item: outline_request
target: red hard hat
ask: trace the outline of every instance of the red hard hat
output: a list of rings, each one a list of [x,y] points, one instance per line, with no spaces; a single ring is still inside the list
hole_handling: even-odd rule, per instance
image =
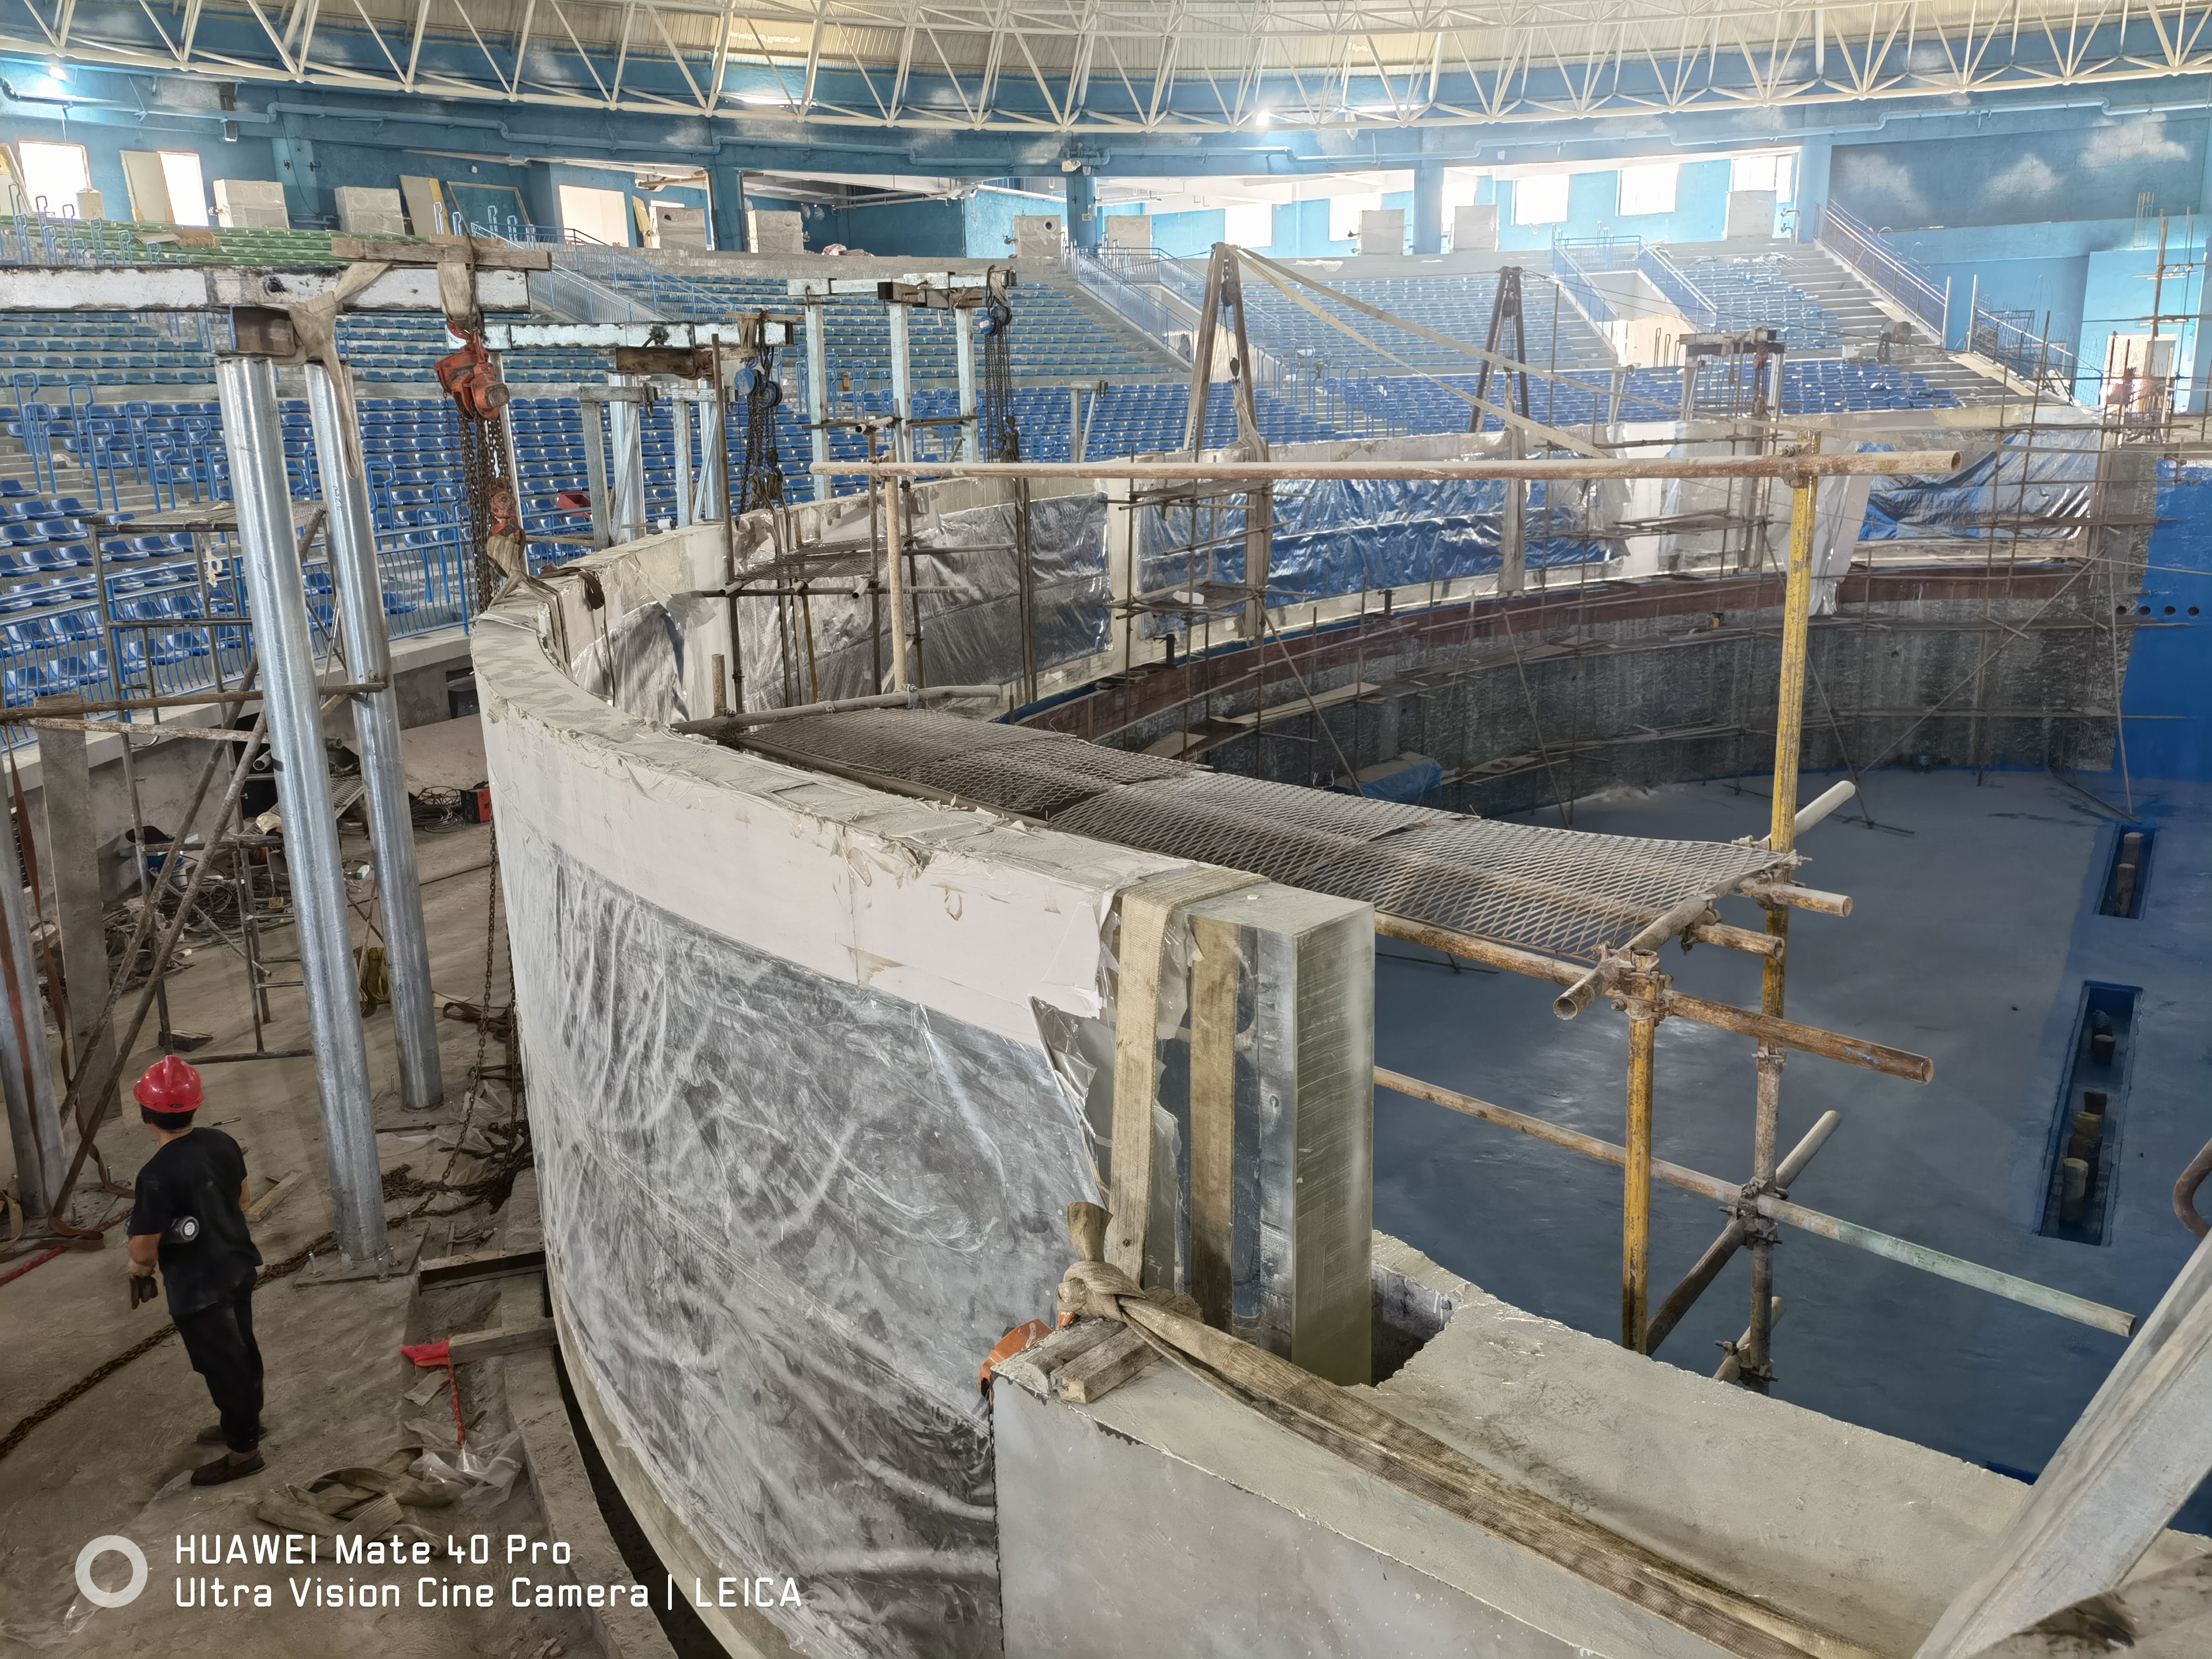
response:
[[[203,1103],[202,1079],[195,1067],[173,1054],[154,1064],[143,1075],[134,1088],[134,1098],[143,1107],[159,1112],[191,1112]]]

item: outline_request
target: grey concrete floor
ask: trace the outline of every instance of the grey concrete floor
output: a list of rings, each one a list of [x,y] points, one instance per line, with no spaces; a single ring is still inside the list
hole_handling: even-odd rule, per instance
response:
[[[0,1467],[0,1653],[296,1655],[538,1656],[550,1640],[578,1651],[584,1638],[576,1615],[516,1611],[506,1606],[506,1574],[495,1572],[502,1605],[487,1612],[416,1607],[412,1575],[324,1565],[317,1575],[270,1566],[230,1566],[219,1577],[275,1587],[270,1611],[177,1607],[177,1534],[270,1534],[250,1515],[263,1493],[425,1438],[403,1426],[417,1419],[451,1439],[451,1408],[442,1393],[422,1408],[400,1398],[420,1378],[398,1346],[488,1323],[481,1290],[416,1299],[407,1278],[303,1288],[293,1279],[268,1285],[255,1297],[257,1333],[267,1366],[267,1473],[215,1489],[192,1489],[187,1472],[216,1454],[192,1438],[214,1416],[206,1391],[173,1337],[94,1386],[33,1432]],[[0,1289],[0,1328],[5,1329],[6,1424],[131,1346],[166,1317],[160,1305],[128,1309],[120,1226],[100,1252],[64,1254]],[[330,1203],[313,1061],[302,1059],[210,1067],[204,1118],[241,1141],[256,1194],[295,1170],[307,1181],[255,1231],[264,1260],[279,1262],[329,1231]],[[490,831],[417,836],[434,983],[440,993],[477,1000],[484,987]],[[177,1029],[213,1033],[210,1053],[251,1047],[243,964],[219,945],[198,951],[172,983]],[[74,1562],[88,1540],[109,1533],[132,1537],[149,1553],[148,1591],[124,1608],[97,1610],[76,1594]],[[286,1580],[396,1577],[405,1587],[397,1610],[295,1606]],[[452,1532],[544,1537],[526,1479],[503,1504],[480,1513],[450,1511]],[[155,1144],[131,1108],[100,1136],[116,1178],[126,1186]],[[434,1179],[449,1158],[429,1131],[379,1137],[381,1163]],[[478,1042],[475,1026],[441,1020],[441,1054],[450,1094],[464,1093]],[[380,1090],[395,1085],[392,1015],[387,1006],[366,1022],[373,1080]],[[270,1048],[308,1046],[301,993],[276,991]],[[465,1373],[463,1394],[479,1445],[502,1430],[491,1376],[477,1389]],[[78,1216],[94,1222],[125,1210],[129,1200],[88,1193]],[[469,733],[427,727],[441,763],[470,743]],[[504,926],[496,930],[495,1002],[507,1001]],[[119,1584],[125,1563],[111,1554],[95,1571],[96,1583]],[[159,1055],[149,1042],[133,1058],[131,1076]],[[356,868],[368,845],[356,833],[344,845]],[[276,933],[271,951],[295,950],[289,933]],[[503,1113],[503,1097],[492,1092],[484,1110]],[[395,1218],[420,1200],[387,1206]]]
[[[1853,896],[1850,917],[1793,916],[1787,1005],[1791,1018],[1930,1055],[1936,1078],[1922,1087],[1816,1058],[1793,1056],[1783,1080],[1783,1146],[1832,1108],[1844,1122],[1791,1194],[1804,1205],[2141,1315],[2154,1304],[2193,1245],[2169,1209],[2172,1179],[2212,1132],[2212,1061],[2200,1010],[2212,970],[2212,789],[2136,781],[2136,811],[2160,831],[2142,920],[2096,915],[2117,819],[2046,774],[1870,774],[1866,799],[1881,830],[1838,817],[1808,834],[1804,883]],[[1776,1337],[1777,1396],[2026,1478],[2039,1469],[2122,1350],[2121,1338],[1786,1229],[1776,1272],[1787,1313]],[[1377,1096],[1375,1224],[1510,1302],[1608,1338],[1620,1334],[1621,1176],[1616,1170],[1415,1100]],[[1565,1025],[1552,1016],[1548,984],[1390,957],[1377,963],[1378,1063],[1614,1140],[1623,1139],[1626,1021],[1601,1005]],[[2039,1236],[2054,1115],[2085,979],[2139,987],[2136,1054],[2110,1242],[2100,1248]],[[1752,1043],[1735,1035],[1670,1020],[1656,1040],[1656,1154],[1734,1181],[1748,1176],[1753,1084]],[[1769,801],[1723,781],[1582,804],[1576,828],[1716,841],[1765,830]],[[1662,1348],[1661,1361],[1710,1372],[1747,1320],[1749,1261],[1741,1254]],[[1711,1203],[1661,1185],[1653,1198],[1654,1307],[1722,1226]],[[1683,990],[1757,1007],[1759,960],[1705,946],[1662,962]],[[2176,1524],[2212,1530],[2212,1504],[2202,1492]],[[1728,920],[1759,926],[1755,906],[1726,902]],[[2117,781],[2087,780],[2117,801]],[[1808,800],[1829,780],[1805,780]]]

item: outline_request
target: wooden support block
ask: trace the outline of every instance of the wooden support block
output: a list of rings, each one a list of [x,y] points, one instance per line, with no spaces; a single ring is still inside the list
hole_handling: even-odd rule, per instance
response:
[[[540,1319],[525,1323],[453,1335],[448,1339],[448,1359],[454,1365],[502,1355],[538,1349],[556,1345],[553,1320]]]
[[[1123,1328],[1113,1320],[1084,1319],[1058,1329],[1049,1337],[1000,1364],[995,1374],[1000,1379],[1016,1382],[1042,1396],[1051,1395],[1054,1376],[1065,1366],[1098,1346]]]
[[[1146,1235],[1152,1206],[1152,1115],[1158,1085],[1158,1002],[1166,932],[1174,913],[1184,906],[1260,883],[1261,877],[1200,865],[1154,877],[1120,893],[1119,976],[1115,998],[1115,1062],[1108,1208],[1111,1213],[1105,1258],[1141,1285],[1145,1281]]]
[[[272,1188],[253,1201],[246,1210],[246,1218],[249,1223],[258,1222],[273,1212],[289,1198],[305,1181],[305,1172],[296,1171],[282,1178]]]
[[[422,1288],[441,1288],[501,1277],[544,1271],[545,1259],[543,1249],[516,1250],[495,1249],[423,1260],[418,1266],[418,1281]]]
[[[1114,1334],[1083,1356],[1061,1368],[1056,1375],[1060,1396],[1074,1403],[1093,1403],[1144,1370],[1159,1356],[1138,1332],[1125,1326],[1115,1326]]]
[[[1190,1285],[1206,1322],[1221,1330],[1230,1328],[1237,1030],[1239,960],[1237,927],[1218,919],[1193,918],[1197,958],[1192,975],[1190,1087]]]

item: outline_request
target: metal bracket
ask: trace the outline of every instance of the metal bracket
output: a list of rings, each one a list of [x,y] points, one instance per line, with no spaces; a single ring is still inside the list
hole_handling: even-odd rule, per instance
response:
[[[1762,1213],[1758,1206],[1760,1197],[1784,1198],[1787,1193],[1771,1180],[1763,1178],[1745,1183],[1729,1212],[1742,1228],[1747,1243],[1774,1244],[1780,1237],[1779,1222]]]

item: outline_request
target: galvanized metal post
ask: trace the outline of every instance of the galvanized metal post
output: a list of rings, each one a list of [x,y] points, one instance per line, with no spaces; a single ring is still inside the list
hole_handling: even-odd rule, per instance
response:
[[[6,1066],[5,1092],[21,1195],[26,1216],[33,1219],[47,1215],[67,1170],[59,1118],[59,1104],[37,994],[38,971],[32,954],[23,889],[15,876],[18,862],[0,872],[0,909],[4,909],[5,945],[13,972],[8,977],[12,1006],[7,1017],[0,1019],[0,1065]],[[7,850],[20,852],[10,840]]]
[[[961,458],[972,462],[981,459],[980,436],[972,310],[957,307],[951,312],[955,336],[958,410],[962,421]]]
[[[587,397],[580,399],[587,491],[590,507],[591,533],[594,550],[603,550],[612,544],[612,513],[608,491],[608,471],[605,451],[604,404]]]
[[[691,459],[691,403],[679,396],[672,400],[676,504],[676,521],[678,526],[688,527],[693,523],[694,509]]]
[[[808,382],[811,453],[815,465],[826,465],[830,456],[828,421],[830,401],[823,310],[826,301],[808,297],[804,307]],[[814,499],[818,501],[830,500],[834,481],[817,474],[813,477]]]
[[[642,407],[639,402],[626,399],[609,403],[609,423],[613,510],[611,529],[616,544],[626,544],[647,532],[641,441]],[[636,389],[642,383],[636,376],[610,376],[610,386]]]
[[[891,626],[891,691],[903,692],[910,689],[908,672],[908,615],[905,599],[903,556],[906,537],[903,493],[907,482],[901,478],[888,479],[884,494],[886,536],[884,588]]]
[[[1807,477],[1793,490],[1789,562],[1784,597],[1769,847],[1780,853],[1794,850],[1814,564],[1815,479]],[[1765,1393],[1772,1379],[1771,1346],[1774,1234],[1751,1235],[1753,1282],[1747,1335],[1740,1354],[1742,1383],[1754,1391]],[[1780,1082],[1786,1053],[1764,1043],[1758,1048],[1753,1182],[1771,1184],[1776,1178]],[[1778,1019],[1785,1012],[1786,956],[1774,956],[1763,962],[1762,1012]],[[1790,910],[1776,904],[1766,908],[1766,932],[1786,941]]]
[[[1525,586],[1527,507],[1529,486],[1526,479],[1510,479],[1504,482],[1505,498],[1500,528],[1500,566],[1496,589],[1500,595],[1521,592]],[[1526,459],[1526,437],[1520,427],[1508,427],[1505,436],[1509,458],[1516,460]]]
[[[702,429],[698,519],[703,522],[725,519],[727,471],[724,438],[723,404],[719,391],[714,396],[702,399],[697,409]],[[828,481],[822,481],[817,489],[828,489]]]
[[[336,825],[331,807],[326,760],[304,585],[294,538],[273,367],[265,357],[227,357],[217,362],[218,391],[238,518],[238,531],[279,796],[323,1120],[338,1249],[349,1261],[368,1261],[384,1256],[387,1245],[368,1074]]]
[[[911,360],[908,307],[895,303],[888,307],[895,459],[906,462],[913,459]]]
[[[329,368],[310,362],[305,371],[319,477],[326,509],[325,534],[350,678],[357,683],[385,680],[384,689],[351,696],[384,930],[404,1109],[426,1111],[443,1103],[435,1010],[408,791],[402,762],[396,693],[390,684],[391,655],[369,497],[361,465],[361,448],[338,386]]]

